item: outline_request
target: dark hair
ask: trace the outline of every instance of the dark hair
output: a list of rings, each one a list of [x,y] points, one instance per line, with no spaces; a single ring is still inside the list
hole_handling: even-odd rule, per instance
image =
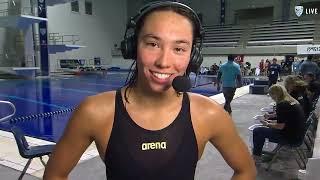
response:
[[[155,8],[146,13],[142,16],[140,18],[136,23],[136,27],[134,31],[134,36],[136,44],[137,44],[138,38],[139,35],[143,26],[144,26],[145,20],[148,16],[154,12],[159,11],[172,11],[189,19],[192,25],[193,33],[193,44],[195,44],[198,29],[196,27],[195,21],[195,17],[193,17],[189,11],[183,8],[178,7],[174,6],[161,6],[157,8]],[[125,88],[124,97],[126,102],[129,103],[127,93],[128,89],[135,86],[137,81],[138,72],[137,63],[135,59],[131,65],[126,81],[124,86],[128,86]],[[137,45],[134,47],[137,48]]]
[[[307,58],[307,60],[312,60],[313,56],[312,55],[308,55]]]
[[[311,78],[315,78],[315,77],[314,73],[310,72],[309,72],[304,75],[306,75],[310,77]]]
[[[235,59],[234,55],[230,55],[232,54],[228,55],[228,60],[230,61],[234,61],[234,57]]]

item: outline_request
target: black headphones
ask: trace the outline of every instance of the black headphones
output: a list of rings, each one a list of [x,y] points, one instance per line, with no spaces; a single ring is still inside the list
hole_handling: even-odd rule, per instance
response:
[[[198,16],[191,8],[184,4],[177,2],[166,1],[164,2],[158,1],[160,2],[152,2],[148,4],[141,8],[136,16],[130,18],[127,24],[125,33],[124,38],[121,42],[121,49],[122,55],[124,59],[131,59],[135,60],[137,56],[136,52],[137,50],[137,41],[136,26],[142,18],[148,13],[156,9],[163,7],[176,7],[182,9],[187,12],[191,15],[195,30],[195,35],[189,64],[186,73],[188,74],[192,72],[198,73],[203,60],[203,57],[201,52],[204,36],[204,31],[202,27],[201,22]],[[128,32],[130,29],[134,32],[128,36]]]

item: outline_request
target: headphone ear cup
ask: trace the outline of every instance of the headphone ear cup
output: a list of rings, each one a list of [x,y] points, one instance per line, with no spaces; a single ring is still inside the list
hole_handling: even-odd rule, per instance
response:
[[[121,42],[121,52],[124,59],[136,59],[136,51],[135,38],[134,36],[130,36],[126,38],[122,41]]]
[[[203,57],[199,47],[197,46],[195,46],[192,50],[191,55],[190,62],[187,69],[189,71],[187,72],[192,72],[196,73],[198,72],[203,61]]]

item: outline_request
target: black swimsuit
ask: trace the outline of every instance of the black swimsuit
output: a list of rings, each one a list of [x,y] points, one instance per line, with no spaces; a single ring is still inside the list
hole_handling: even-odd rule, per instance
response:
[[[115,103],[115,113],[113,127],[106,151],[105,159],[107,179],[110,180],[190,180],[194,179],[195,168],[198,160],[198,148],[196,139],[190,116],[190,103],[187,93],[183,93],[182,107],[176,119],[168,126],[160,130],[148,130],[139,126],[131,119],[124,106],[122,99],[120,90],[117,89]]]

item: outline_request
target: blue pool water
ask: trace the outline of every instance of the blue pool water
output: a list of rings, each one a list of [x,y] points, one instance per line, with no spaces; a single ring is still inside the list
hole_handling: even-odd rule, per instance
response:
[[[115,90],[123,85],[128,74],[123,72],[109,73],[106,76],[102,75],[92,75],[68,77],[54,77],[41,79],[25,80],[6,80],[0,81],[0,100],[4,100],[12,102],[16,107],[17,111],[10,121],[4,123],[0,123],[0,129],[5,130],[9,130],[11,126],[19,126],[30,136],[51,141],[57,142],[61,136],[71,114],[73,110],[85,97],[106,91]],[[217,93],[212,84],[212,79],[208,78],[198,82],[199,87],[194,88],[190,91],[209,96],[213,95]],[[0,104],[0,118],[10,114],[11,110],[7,105]],[[194,77],[191,77],[192,83],[195,84]]]

